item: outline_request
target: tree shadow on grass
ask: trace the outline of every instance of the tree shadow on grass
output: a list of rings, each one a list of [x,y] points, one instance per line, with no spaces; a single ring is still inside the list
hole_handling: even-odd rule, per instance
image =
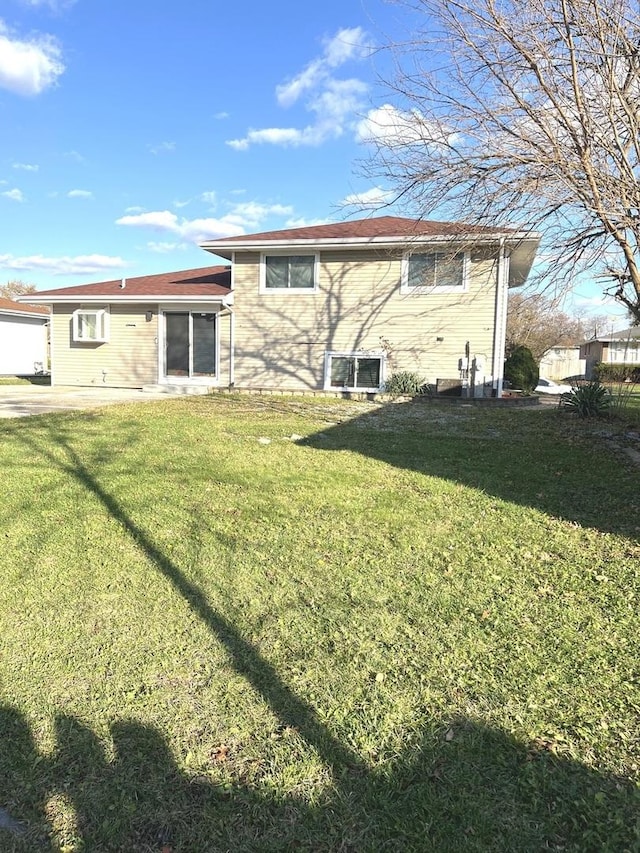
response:
[[[61,715],[55,721],[55,749],[46,755],[37,749],[27,723],[15,708],[0,707],[0,849],[17,853],[60,850],[196,853],[200,851],[433,851],[437,853],[549,850],[578,851],[633,851],[638,847],[638,792],[628,781],[591,771],[537,744],[523,745],[503,733],[467,720],[435,721],[422,745],[380,770],[337,768],[333,786],[314,805],[293,794],[277,797],[266,785],[218,784],[203,776],[190,775],[179,769],[163,736],[151,727],[132,721],[120,721],[110,726],[111,743],[104,743],[76,718]]]
[[[432,851],[436,852],[524,850],[622,851],[639,849],[637,789],[627,780],[596,772],[556,752],[556,743],[523,744],[504,733],[470,720],[425,720],[421,743],[408,747],[397,760],[377,767],[369,764],[336,737],[310,704],[296,694],[231,621],[212,607],[207,598],[101,484],[91,466],[83,461],[60,421],[49,436],[52,449],[25,432],[24,445],[82,485],[125,530],[226,651],[234,670],[251,684],[284,727],[294,730],[318,756],[328,770],[328,783],[313,802],[302,795],[277,793],[266,778],[246,783],[239,768],[230,768],[229,783],[216,785],[219,774],[192,775],[179,767],[164,736],[152,727],[129,719],[110,724],[111,744],[105,743],[79,720],[64,715],[55,719],[55,745],[52,753],[40,753],[25,718],[13,706],[0,710],[0,827],[0,849],[9,851],[68,850],[105,851],[285,851]],[[330,446],[354,449],[365,433],[336,429]],[[431,471],[429,459],[416,460],[415,469]]]
[[[572,434],[572,421],[567,418],[561,423],[551,420],[562,416],[556,411],[491,411],[459,408],[421,402],[388,404],[352,419],[330,426],[298,442],[301,446],[327,452],[348,451],[397,467],[469,486],[515,504],[533,508],[555,517],[607,532],[638,539],[638,472],[618,462],[597,432],[607,433],[607,423],[599,425],[589,444]]]

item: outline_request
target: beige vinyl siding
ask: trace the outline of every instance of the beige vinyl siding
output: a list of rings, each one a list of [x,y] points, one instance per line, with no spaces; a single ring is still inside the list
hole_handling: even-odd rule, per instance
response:
[[[111,305],[109,342],[102,343],[77,343],[72,340],[72,311],[84,306],[73,304],[53,306],[51,326],[53,369],[53,380],[56,385],[102,386],[109,387],[137,387],[158,382],[158,357],[157,353],[158,319],[157,306],[143,305]],[[146,313],[149,309],[154,311],[150,323],[146,319]]]
[[[238,253],[234,260],[236,339],[235,381],[238,387],[279,387],[293,389],[318,389],[324,387],[324,357],[326,352],[366,350],[387,353],[387,374],[399,370],[417,371],[429,382],[458,376],[458,360],[463,354],[468,340],[472,354],[484,356],[487,375],[491,375],[496,297],[497,259],[473,254],[470,265],[470,285],[467,293],[400,294],[401,252],[355,250],[350,252],[327,251],[321,252],[319,288],[316,293],[259,292],[259,253]]]

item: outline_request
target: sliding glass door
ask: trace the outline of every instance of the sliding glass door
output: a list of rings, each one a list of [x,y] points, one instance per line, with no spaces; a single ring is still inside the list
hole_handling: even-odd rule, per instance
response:
[[[186,311],[184,312],[165,312],[165,377],[180,378],[212,377],[216,375],[216,313]]]

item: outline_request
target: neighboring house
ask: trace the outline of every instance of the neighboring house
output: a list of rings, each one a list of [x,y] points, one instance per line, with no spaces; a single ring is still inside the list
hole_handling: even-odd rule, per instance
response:
[[[47,348],[47,337],[49,318],[49,308],[23,305],[7,298],[0,298],[0,375],[32,375],[46,369],[48,365]]]
[[[580,356],[580,345],[575,346],[563,346],[553,347],[546,352],[540,362],[540,376],[556,381],[584,378],[586,369],[586,360]]]
[[[640,364],[640,327],[636,326],[606,335],[599,335],[581,345],[580,350],[580,356],[586,360],[586,375],[589,379],[594,377],[594,368],[599,362],[617,364]]]
[[[380,391],[391,372],[413,370],[433,384],[442,379],[475,381],[476,393],[501,393],[508,288],[525,282],[539,241],[535,234],[384,216],[336,224],[289,229],[205,242],[201,248],[231,262],[231,267],[216,267],[38,292],[37,300],[52,305],[52,375],[54,384],[141,386],[155,384],[180,384],[255,389]],[[474,372],[464,373],[467,355]]]

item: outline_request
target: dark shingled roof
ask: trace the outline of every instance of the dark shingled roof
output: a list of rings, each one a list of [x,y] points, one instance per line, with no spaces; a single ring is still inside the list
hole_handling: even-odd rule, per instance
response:
[[[49,313],[49,306],[42,306],[22,305],[10,299],[0,297],[0,312],[10,311],[15,313],[36,314],[44,315]]]
[[[67,287],[38,292],[33,298],[42,298],[50,296],[71,296],[80,298],[93,296],[116,297],[120,296],[135,297],[161,296],[169,298],[175,296],[225,296],[230,293],[231,275],[229,266],[214,266],[214,267],[202,268],[129,278],[125,280],[125,288],[121,287],[122,279],[97,283]]]
[[[292,240],[369,239],[382,238],[428,236],[452,236],[470,234],[493,234],[512,230],[469,225],[462,223],[443,222],[426,220],[420,220],[391,216],[383,216],[314,226],[297,227],[205,241],[203,245],[222,243]]]

